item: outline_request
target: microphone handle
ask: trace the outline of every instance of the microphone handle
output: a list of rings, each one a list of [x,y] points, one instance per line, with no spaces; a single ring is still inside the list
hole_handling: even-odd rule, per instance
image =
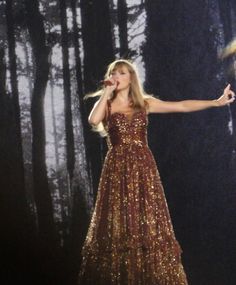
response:
[[[111,81],[109,80],[102,80],[101,82],[105,87],[108,86],[112,86],[113,85]]]

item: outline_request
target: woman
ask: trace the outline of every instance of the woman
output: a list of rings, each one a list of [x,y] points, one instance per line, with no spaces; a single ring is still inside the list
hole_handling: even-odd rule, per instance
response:
[[[147,144],[146,134],[148,113],[187,112],[191,112],[214,107],[219,107],[233,102],[235,95],[230,89],[230,84],[226,87],[222,96],[216,100],[187,100],[176,102],[168,102],[157,99],[144,93],[134,66],[130,61],[120,59],[111,63],[105,76],[104,87],[93,95],[100,95],[100,99],[94,106],[89,116],[89,122],[93,127],[105,130],[109,147],[102,171],[94,212],[82,252],[83,258],[79,276],[79,284],[108,285],[187,285],[187,279],[181,261],[181,249],[175,237],[159,174],[153,157]]]

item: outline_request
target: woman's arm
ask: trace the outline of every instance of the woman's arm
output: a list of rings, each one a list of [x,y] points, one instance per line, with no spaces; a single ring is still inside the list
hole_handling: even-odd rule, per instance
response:
[[[102,122],[105,117],[106,113],[107,103],[107,101],[110,97],[112,93],[115,89],[117,85],[117,82],[110,80],[110,81],[112,84],[105,87],[104,92],[101,96],[99,100],[95,103],[89,115],[88,120],[89,124],[96,126],[97,125],[101,122]]]
[[[180,112],[192,112],[206,109],[214,107],[219,107],[224,106],[231,103],[235,100],[235,94],[230,88],[230,84],[228,84],[226,88],[225,88],[222,96],[215,100],[186,100],[175,102],[168,101],[164,101],[154,98],[147,99],[148,105],[149,105],[148,110],[151,113],[159,113]]]

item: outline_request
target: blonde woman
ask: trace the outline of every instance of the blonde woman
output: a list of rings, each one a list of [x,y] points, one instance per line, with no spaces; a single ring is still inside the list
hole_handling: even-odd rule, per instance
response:
[[[215,100],[187,100],[176,102],[168,102],[157,99],[144,93],[134,64],[127,60],[119,59],[110,64],[104,79],[104,87],[93,95],[100,95],[100,99],[95,104],[89,116],[89,122],[94,128],[107,135],[108,149],[101,176],[97,198],[91,222],[82,252],[83,260],[79,275],[79,284],[104,285],[186,285],[187,280],[181,260],[181,249],[176,239],[168,209],[159,173],[153,157],[147,143],[147,114],[152,113],[183,112],[192,112],[214,107],[221,107],[233,102],[235,95],[228,85],[225,89],[223,95]]]

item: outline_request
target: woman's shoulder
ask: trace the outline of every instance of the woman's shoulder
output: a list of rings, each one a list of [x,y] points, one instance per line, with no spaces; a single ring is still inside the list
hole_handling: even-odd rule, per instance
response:
[[[154,99],[155,101],[155,97],[152,95],[145,95],[144,98],[144,106],[147,111],[149,110],[150,106],[150,104],[151,106]]]
[[[153,108],[154,109],[162,103],[162,99],[161,101],[160,99],[153,96],[148,96],[150,97],[145,98],[145,101],[147,113],[151,113],[153,112]]]

